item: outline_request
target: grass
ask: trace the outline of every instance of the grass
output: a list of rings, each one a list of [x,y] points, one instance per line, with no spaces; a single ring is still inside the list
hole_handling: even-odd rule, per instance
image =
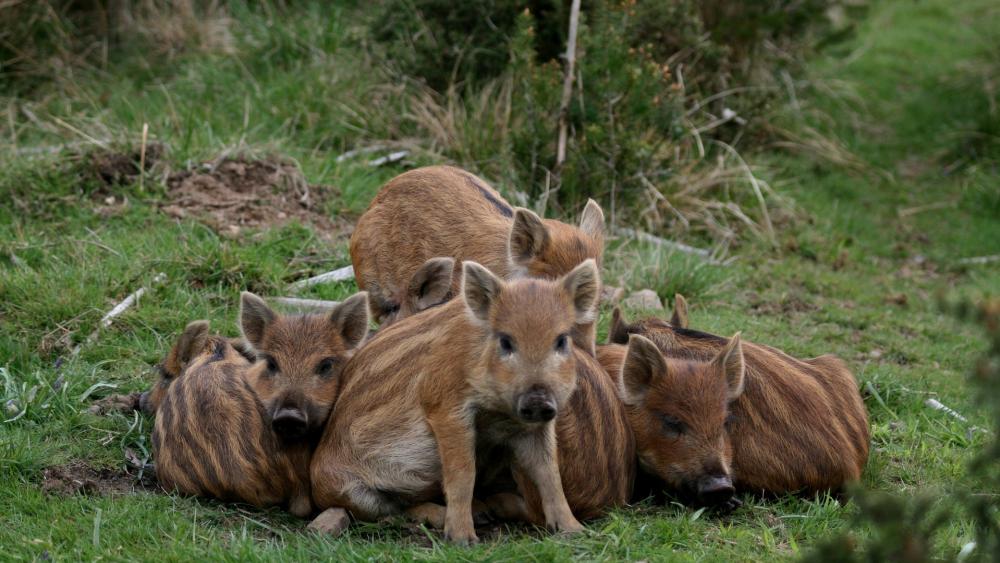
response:
[[[136,142],[143,123],[168,147],[175,168],[234,148],[287,155],[299,161],[310,182],[335,185],[344,197],[333,207],[348,214],[360,214],[380,184],[402,169],[365,167],[363,158],[336,163],[335,155],[391,134],[401,139],[415,132],[393,116],[397,100],[354,43],[350,9],[306,4],[300,16],[273,23],[238,5],[232,15],[245,32],[236,36],[235,54],[180,53],[167,64],[152,64],[137,52],[21,97],[0,98],[8,117],[1,126],[0,207],[0,370],[5,418],[25,413],[0,427],[0,543],[9,559],[286,559],[343,558],[545,560],[591,559],[742,560],[794,557],[847,526],[854,507],[825,499],[751,499],[731,517],[719,518],[680,506],[641,504],[592,523],[581,537],[567,539],[518,532],[466,551],[443,544],[437,535],[413,536],[394,526],[358,526],[342,539],[306,534],[303,523],[285,514],[149,492],[107,496],[50,496],[41,491],[42,469],[79,458],[99,467],[123,467],[124,451],[147,452],[150,419],[117,415],[98,417],[85,412],[91,398],[111,392],[140,390],[150,383],[154,365],[187,321],[207,317],[215,330],[234,335],[238,290],[280,295],[288,282],[347,263],[346,242],[326,243],[310,226],[292,225],[235,240],[222,237],[194,220],[174,220],[156,209],[167,196],[154,174],[139,185],[103,186],[73,154],[89,137],[112,145]],[[937,296],[1000,294],[1000,265],[965,266],[959,259],[1000,253],[996,94],[983,84],[1000,65],[1000,11],[986,0],[899,2],[875,5],[852,39],[810,59],[795,98],[774,119],[793,139],[831,139],[861,165],[847,167],[824,151],[757,148],[751,160],[758,172],[811,219],[778,226],[778,249],[752,241],[730,251],[738,259],[728,266],[714,266],[633,243],[613,242],[605,278],[630,288],[651,287],[665,299],[680,291],[691,302],[691,326],[722,334],[743,330],[744,336],[803,357],[833,352],[846,359],[865,388],[874,444],[864,486],[908,495],[963,490],[966,463],[986,440],[968,427],[986,425],[964,378],[985,342],[976,331],[939,312]],[[161,271],[168,277],[73,359],[68,350],[93,331],[106,310]],[[940,555],[953,555],[973,536],[970,523],[957,518],[934,541]],[[308,290],[305,295],[336,299],[355,291],[351,282]],[[922,404],[930,396],[970,417],[967,425]],[[110,195],[130,203],[109,216],[99,208]],[[415,154],[413,164],[428,163],[430,156]]]

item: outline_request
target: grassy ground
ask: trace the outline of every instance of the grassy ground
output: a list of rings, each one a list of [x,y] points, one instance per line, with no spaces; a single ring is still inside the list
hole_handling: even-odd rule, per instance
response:
[[[154,365],[187,321],[207,317],[218,331],[234,333],[238,290],[282,295],[287,282],[347,263],[345,239],[328,242],[307,226],[291,225],[231,240],[192,220],[178,221],[157,210],[166,193],[155,177],[108,188],[93,178],[71,148],[49,155],[44,147],[98,141],[135,142],[145,121],[156,139],[168,144],[173,165],[207,159],[235,146],[297,158],[310,182],[337,186],[343,197],[329,205],[329,213],[358,213],[381,183],[400,168],[371,169],[356,162],[335,163],[335,154],[390,132],[389,107],[374,107],[378,76],[350,44],[349,13],[333,8],[304,8],[313,12],[293,26],[265,28],[261,18],[233,14],[256,40],[237,45],[239,56],[186,54],[166,65],[144,64],[141,54],[55,82],[25,98],[1,100],[8,111],[0,147],[0,359],[5,415],[20,418],[0,424],[0,544],[11,559],[258,559],[367,558],[554,559],[740,560],[793,557],[848,525],[853,508],[825,499],[750,500],[731,517],[718,518],[679,506],[639,505],[590,524],[587,534],[569,539],[517,533],[466,551],[441,544],[434,532],[415,536],[400,528],[360,526],[338,540],[305,534],[304,523],[286,515],[149,492],[82,496],[47,495],[41,489],[43,469],[81,458],[96,467],[122,468],[126,449],[145,457],[151,420],[138,416],[86,414],[91,397],[146,387]],[[847,360],[865,388],[874,447],[864,485],[908,495],[966,487],[964,465],[986,438],[967,429],[983,422],[963,378],[984,343],[975,331],[938,312],[937,295],[1000,294],[1000,265],[964,266],[961,258],[1000,253],[1000,208],[995,71],[1000,68],[1000,11],[988,0],[884,2],[874,7],[855,38],[811,60],[794,96],[774,122],[789,130],[801,150],[761,146],[752,159],[762,174],[809,219],[780,226],[777,249],[758,242],[743,244],[731,266],[709,266],[632,244],[616,245],[608,257],[608,282],[686,294],[692,305],[692,326],[727,335],[741,329],[746,337],[805,357],[833,351]],[[73,358],[68,349],[88,336],[111,305],[161,272],[168,278]],[[968,523],[957,519],[935,541],[942,554],[953,554],[972,537]],[[336,299],[355,291],[351,282],[309,290],[308,295]],[[967,425],[922,404],[932,396],[970,418]],[[817,146],[816,139],[835,140],[839,150]],[[100,209],[111,195],[124,207]]]

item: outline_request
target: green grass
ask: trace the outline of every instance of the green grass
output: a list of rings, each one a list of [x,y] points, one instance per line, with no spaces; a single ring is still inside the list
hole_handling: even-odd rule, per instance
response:
[[[234,335],[238,291],[283,294],[287,283],[347,263],[346,240],[329,245],[308,226],[291,225],[233,241],[192,220],[177,221],[156,210],[166,193],[154,176],[140,186],[102,187],[69,150],[39,157],[23,150],[87,141],[77,132],[114,143],[134,143],[146,122],[154,138],[168,144],[173,165],[210,158],[232,147],[297,158],[310,182],[335,185],[344,196],[333,208],[359,214],[382,182],[402,170],[335,162],[336,154],[373,140],[411,135],[380,75],[352,39],[351,8],[305,6],[302,14],[273,23],[245,7],[232,14],[241,27],[236,56],[183,53],[166,65],[147,64],[141,53],[124,54],[104,71],[86,71],[26,98],[0,98],[10,118],[0,130],[0,355],[5,418],[24,409],[18,420],[0,424],[0,544],[10,559],[275,559],[345,558],[547,560],[553,559],[744,560],[793,557],[847,526],[855,507],[824,499],[751,499],[731,517],[719,518],[678,506],[643,503],[590,524],[585,535],[568,539],[516,532],[467,551],[445,545],[434,532],[415,537],[395,526],[359,526],[338,540],[309,535],[303,522],[283,514],[149,492],[112,496],[47,496],[40,488],[43,468],[80,458],[100,467],[122,467],[124,450],[147,451],[150,419],[117,415],[98,417],[84,412],[92,396],[145,388],[155,365],[187,321],[206,317],[218,331]],[[964,378],[985,342],[976,331],[939,312],[938,296],[1000,294],[1000,265],[962,266],[960,258],[1000,253],[1000,176],[996,121],[983,80],[1000,70],[1000,11],[987,0],[899,2],[875,5],[854,38],[810,59],[797,94],[798,112],[789,105],[775,118],[794,133],[813,128],[859,157],[863,171],[849,170],[816,153],[758,149],[751,159],[765,177],[809,218],[778,229],[779,249],[748,242],[732,251],[737,261],[717,267],[632,244],[613,243],[605,278],[611,283],[653,288],[664,298],[683,292],[691,303],[691,326],[773,345],[803,357],[833,352],[846,359],[866,391],[874,444],[864,486],[908,495],[964,490],[966,464],[986,440],[982,434],[967,435],[969,425],[986,425]],[[106,310],[161,271],[168,277],[73,359],[67,351],[93,331]],[[968,522],[956,518],[934,542],[942,555],[954,555],[973,535]],[[352,283],[310,289],[306,294],[336,300],[356,290]],[[967,425],[922,405],[930,395],[969,417]],[[97,212],[102,198],[128,196],[129,206],[107,219]],[[899,211],[942,202],[942,207],[901,216]]]

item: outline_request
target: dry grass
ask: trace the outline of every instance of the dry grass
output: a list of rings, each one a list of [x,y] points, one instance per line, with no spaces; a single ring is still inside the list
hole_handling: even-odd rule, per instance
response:
[[[72,84],[76,69],[85,68],[107,69],[113,47],[134,42],[152,57],[171,57],[186,51],[231,54],[235,52],[235,41],[231,31],[232,23],[223,4],[219,1],[199,2],[192,0],[142,0],[135,2],[124,0],[0,0],[0,76],[7,75],[15,82],[24,81],[30,83],[53,79]]]

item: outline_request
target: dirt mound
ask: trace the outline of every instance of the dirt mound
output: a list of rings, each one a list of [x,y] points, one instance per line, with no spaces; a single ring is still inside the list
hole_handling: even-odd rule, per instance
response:
[[[125,471],[109,469],[97,469],[78,459],[66,464],[47,468],[43,470],[42,490],[48,494],[66,496],[75,494],[96,495],[127,494],[140,490],[151,490],[155,488],[155,480],[151,470],[143,471],[142,479]]]
[[[299,168],[293,163],[277,159],[252,159],[241,157],[228,157],[217,161],[203,164],[195,169],[170,174],[166,180],[169,202],[161,208],[165,213],[178,218],[194,217],[205,222],[223,235],[238,236],[244,228],[259,228],[282,224],[295,220],[314,225],[323,237],[333,239],[347,232],[347,223],[330,218],[324,209],[324,204],[338,193],[333,187],[308,184]]]

